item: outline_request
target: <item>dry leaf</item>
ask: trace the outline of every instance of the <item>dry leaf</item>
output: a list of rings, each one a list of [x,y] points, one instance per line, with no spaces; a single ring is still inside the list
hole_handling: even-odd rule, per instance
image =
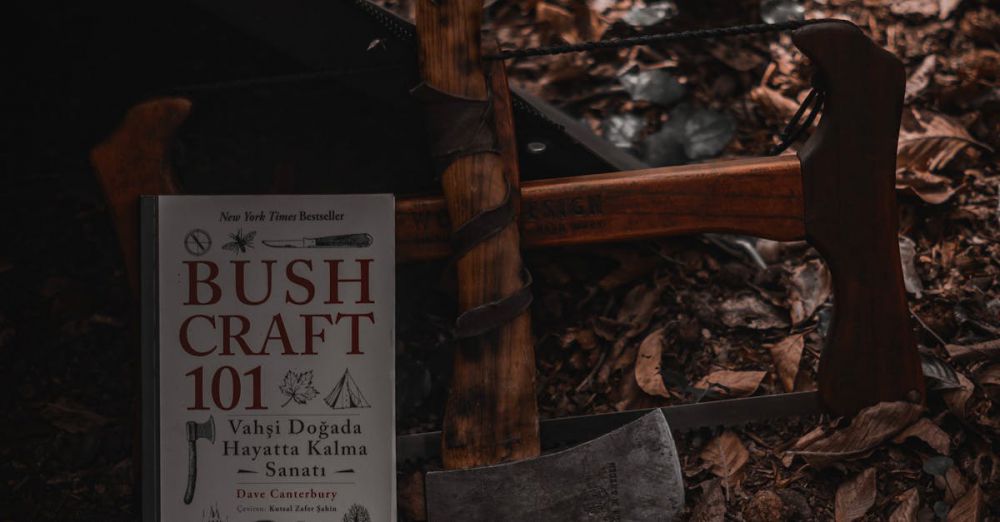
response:
[[[714,474],[722,479],[725,485],[730,486],[739,483],[739,475],[749,458],[749,453],[736,434],[727,430],[707,444],[699,456],[708,465],[708,469]]]
[[[1000,364],[992,364],[985,367],[976,373],[976,379],[980,385],[996,386],[1000,386]]]
[[[780,310],[765,302],[755,295],[747,294],[729,299],[719,305],[720,321],[725,325],[732,328],[741,327],[756,329],[785,328],[789,325]]]
[[[914,261],[916,257],[916,246],[912,239],[905,236],[899,236],[898,238],[900,255],[902,272],[903,272],[904,286],[907,292],[914,294],[918,299],[922,296],[923,288],[922,281],[916,269]]]
[[[978,485],[973,485],[968,491],[950,510],[947,517],[947,522],[980,522],[983,518],[984,514],[983,509],[983,497],[982,492]]]
[[[962,0],[939,0],[939,11],[938,15],[941,20],[947,19],[950,15],[958,6]]]
[[[956,372],[961,388],[944,391],[941,395],[951,412],[959,418],[964,418],[966,414],[966,406],[968,401],[972,396],[974,392],[975,386],[972,381],[960,372]]]
[[[897,169],[910,169],[916,171],[936,171],[942,169],[960,152],[967,147],[974,146],[990,151],[990,147],[974,139],[961,124],[944,115],[911,108],[910,112],[904,112],[904,119],[900,131],[897,154]]]
[[[611,291],[646,275],[656,267],[660,260],[654,256],[644,256],[633,249],[613,249],[606,253],[618,261],[618,266],[598,282],[598,287],[605,291]]]
[[[832,292],[832,277],[826,266],[819,259],[813,259],[805,264],[795,268],[790,277],[789,295],[790,313],[793,325],[797,325],[807,320],[814,314],[815,310],[827,300]]]
[[[890,9],[894,14],[903,15],[920,15],[926,17],[936,16],[939,12],[939,7],[938,0],[901,0],[888,2]]]
[[[783,95],[777,90],[764,86],[753,87],[750,93],[750,99],[759,106],[760,106],[764,115],[773,120],[782,122],[790,120],[797,110],[799,104],[795,101]]]
[[[918,438],[942,455],[946,455],[950,454],[950,445],[951,443],[949,435],[930,419],[922,418],[915,423],[897,435],[893,440],[894,443],[900,444],[910,437]]]
[[[541,24],[547,24],[550,29],[557,34],[566,42],[571,44],[580,42],[581,38],[576,28],[575,20],[573,14],[567,10],[551,4],[540,1],[536,7],[536,21]]]
[[[796,378],[798,373],[804,344],[804,337],[801,333],[787,337],[775,344],[768,346],[778,375],[786,392],[794,391]]]
[[[712,480],[704,487],[704,491],[701,498],[692,511],[689,522],[724,522],[726,511],[726,500],[719,480]]]
[[[917,522],[917,514],[920,504],[919,490],[915,487],[904,492],[897,497],[899,503],[890,516],[889,522]]]
[[[909,103],[921,94],[927,87],[937,65],[937,56],[932,54],[925,57],[924,59],[914,72],[910,75],[906,82],[905,91],[904,103]]]
[[[641,389],[647,394],[670,398],[670,395],[666,388],[661,375],[661,361],[665,331],[661,328],[648,335],[640,345],[635,367],[635,378]]]
[[[41,416],[54,426],[68,433],[77,434],[95,430],[107,424],[109,419],[90,410],[81,405],[64,399],[55,402],[46,404],[41,411]]]
[[[784,503],[782,499],[778,494],[771,490],[764,490],[757,493],[743,509],[743,519],[747,522],[771,522],[783,520]]]
[[[934,476],[934,483],[936,487],[944,492],[944,500],[952,505],[965,495],[969,489],[968,482],[956,465],[951,465],[943,474]]]
[[[724,370],[714,372],[702,378],[695,386],[696,388],[707,389],[711,386],[714,391],[720,392],[723,395],[731,397],[737,397],[750,395],[756,391],[767,372],[763,371],[737,371]]]
[[[809,441],[801,439],[795,445],[791,454],[801,456],[812,466],[821,467],[831,463],[860,455],[872,449],[909,426],[918,419],[923,410],[922,406],[907,402],[883,402],[861,410],[848,427],[835,431],[827,436]]]
[[[622,335],[626,339],[631,338],[642,332],[647,328],[660,299],[661,289],[655,287],[651,288],[645,284],[639,284],[626,294],[619,309],[616,319],[619,323],[629,325],[629,329]]]
[[[874,503],[877,491],[876,484],[876,468],[868,468],[852,479],[841,484],[836,491],[835,502],[835,522],[850,522],[864,516]]]
[[[903,169],[896,172],[896,190],[914,195],[927,203],[934,205],[941,204],[951,199],[963,186],[954,187],[951,179],[946,177],[937,175],[922,171],[915,171]]]

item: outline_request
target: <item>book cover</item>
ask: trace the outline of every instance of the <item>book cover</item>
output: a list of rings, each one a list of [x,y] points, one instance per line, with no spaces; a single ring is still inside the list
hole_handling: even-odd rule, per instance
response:
[[[161,196],[142,199],[143,325],[143,512],[145,521],[274,522],[358,522],[395,520],[394,384],[394,203],[392,195],[340,195],[332,196]]]

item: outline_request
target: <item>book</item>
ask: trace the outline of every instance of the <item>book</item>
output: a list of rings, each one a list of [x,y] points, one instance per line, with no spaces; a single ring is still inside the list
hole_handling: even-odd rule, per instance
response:
[[[143,521],[262,522],[358,522],[395,520],[394,333],[394,198],[389,195],[270,196],[147,196],[141,200],[143,457],[142,468]]]

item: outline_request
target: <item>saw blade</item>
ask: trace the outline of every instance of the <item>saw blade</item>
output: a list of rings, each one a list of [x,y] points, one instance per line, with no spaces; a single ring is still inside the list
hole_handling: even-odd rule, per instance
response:
[[[671,406],[659,408],[663,413],[672,432],[677,433],[702,428],[734,426],[780,418],[809,416],[822,413],[818,392],[808,391]],[[543,449],[551,449],[584,442],[598,437],[641,417],[654,409],[640,409],[620,412],[574,416],[543,420],[540,424],[540,436]],[[398,436],[396,440],[397,461],[424,461],[440,458],[441,431]]]

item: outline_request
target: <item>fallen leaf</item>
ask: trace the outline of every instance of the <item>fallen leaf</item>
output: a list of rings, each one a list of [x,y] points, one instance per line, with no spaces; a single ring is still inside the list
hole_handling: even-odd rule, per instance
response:
[[[912,194],[928,204],[938,205],[946,202],[962,189],[962,184],[955,188],[950,178],[933,174],[928,172],[903,169],[896,173],[896,190],[905,193]]]
[[[772,357],[778,376],[786,392],[794,391],[796,378],[798,374],[804,343],[804,336],[801,334],[796,334],[788,337],[774,344],[769,346],[770,353]]]
[[[756,69],[764,63],[765,59],[760,53],[747,46],[733,45],[726,45],[719,43],[707,49],[711,55],[729,67],[740,72],[746,72]]]
[[[967,481],[957,466],[954,465],[947,468],[943,474],[934,476],[934,480],[935,486],[944,492],[944,500],[950,504],[954,504],[966,494],[969,488]]]
[[[790,278],[789,295],[790,313],[793,325],[798,325],[812,317],[816,309],[828,299],[832,293],[832,276],[826,266],[819,259],[813,259],[803,265],[796,267],[792,272]]]
[[[914,242],[909,238],[905,236],[899,236],[899,248],[904,282],[904,286],[907,292],[914,294],[918,299],[922,297],[923,287],[922,281],[915,267],[914,260],[916,256],[916,247]]]
[[[728,299],[719,305],[720,321],[725,325],[732,328],[741,327],[756,329],[787,328],[789,324],[779,309],[765,302],[755,295],[751,294],[746,294]]]
[[[947,522],[980,522],[983,518],[984,514],[983,509],[983,497],[982,492],[978,485],[973,485],[968,491],[950,510],[947,517]]]
[[[764,490],[757,493],[746,505],[743,510],[743,519],[747,522],[772,522],[779,521],[783,519],[784,502],[778,494],[771,490]]]
[[[647,328],[659,302],[662,289],[655,287],[650,287],[645,284],[639,284],[630,290],[623,299],[616,318],[617,322],[629,325],[629,330],[623,335],[626,339],[636,336]]]
[[[737,371],[723,370],[711,373],[700,380],[694,387],[704,389],[712,389],[719,392],[723,395],[731,397],[749,396],[756,391],[767,372],[763,371]]]
[[[799,104],[795,101],[783,95],[778,91],[766,86],[757,86],[752,89],[750,93],[750,99],[758,105],[769,119],[782,122],[790,120],[797,110]]]
[[[958,7],[962,0],[939,0],[939,11],[938,15],[941,20],[947,19],[954,10]]]
[[[1000,364],[991,364],[976,372],[976,381],[981,385],[996,386],[1000,386]]]
[[[703,487],[703,493],[698,503],[692,511],[689,522],[724,522],[726,511],[726,500],[719,480],[716,479],[711,481]]]
[[[546,24],[549,29],[560,36],[563,41],[572,44],[581,42],[581,38],[577,30],[575,20],[573,14],[564,8],[540,1],[536,6],[536,21],[541,24]]]
[[[913,108],[904,114],[904,121],[900,131],[897,154],[897,169],[910,169],[916,171],[934,172],[943,168],[960,152],[967,147],[974,146],[987,150],[991,150],[989,146],[974,139],[961,124],[946,116],[928,111]]]
[[[852,479],[841,484],[836,491],[835,502],[835,522],[850,522],[864,516],[874,503],[877,491],[876,484],[876,468],[868,468]]]
[[[727,430],[707,444],[701,453],[700,458],[707,464],[710,471],[721,479],[727,487],[735,485],[739,482],[739,475],[749,458],[749,452],[734,432]]]
[[[904,103],[910,103],[921,94],[926,89],[933,74],[937,66],[937,59],[936,55],[932,54],[925,57],[924,59],[914,72],[910,75],[906,82],[905,91]]]
[[[894,14],[903,15],[920,15],[926,17],[936,16],[939,12],[939,7],[938,0],[902,0],[896,1],[888,2],[890,9]]]
[[[670,398],[670,395],[665,386],[661,373],[661,362],[664,339],[664,330],[661,328],[648,335],[641,343],[636,361],[635,372],[636,380],[642,390],[647,394]]]
[[[931,389],[936,390],[959,389],[962,387],[956,372],[948,363],[932,355],[920,353],[922,372],[924,377],[928,379]]]
[[[46,404],[41,411],[41,416],[54,426],[68,433],[77,434],[93,431],[107,424],[111,420],[96,413],[77,403],[64,399]]]
[[[1000,360],[1000,338],[987,341],[966,345],[947,344],[945,347],[949,355],[951,360],[976,359]]]
[[[789,453],[803,457],[811,466],[820,467],[842,460],[858,456],[872,449],[909,426],[918,419],[923,411],[921,406],[907,402],[883,402],[861,410],[847,427],[833,432],[821,438],[816,439],[813,433],[813,440],[800,439]]]
[[[618,262],[618,266],[609,273],[602,277],[597,286],[604,291],[611,291],[646,275],[656,267],[661,259],[650,255],[645,256],[640,254],[634,249],[617,248],[606,252]]]
[[[915,423],[904,430],[893,439],[893,442],[900,444],[910,437],[918,438],[942,455],[946,455],[950,454],[950,445],[951,443],[949,435],[936,424],[928,418],[921,418]]]
[[[968,401],[972,396],[974,392],[975,386],[972,381],[960,372],[956,372],[961,388],[945,391],[941,395],[949,409],[953,414],[960,418],[964,418],[966,414],[966,406]]]
[[[647,70],[633,70],[619,76],[618,80],[634,101],[648,101],[666,107],[671,106],[680,100],[685,95],[685,87],[681,84],[667,71],[663,69],[651,69]]]
[[[896,497],[899,503],[890,516],[889,522],[917,522],[917,514],[920,504],[920,498],[918,490],[915,486]]]
[[[637,27],[649,27],[657,24],[675,16],[679,12],[676,4],[671,0],[665,0],[654,2],[644,6],[638,4],[625,14],[622,18],[627,24]]]

